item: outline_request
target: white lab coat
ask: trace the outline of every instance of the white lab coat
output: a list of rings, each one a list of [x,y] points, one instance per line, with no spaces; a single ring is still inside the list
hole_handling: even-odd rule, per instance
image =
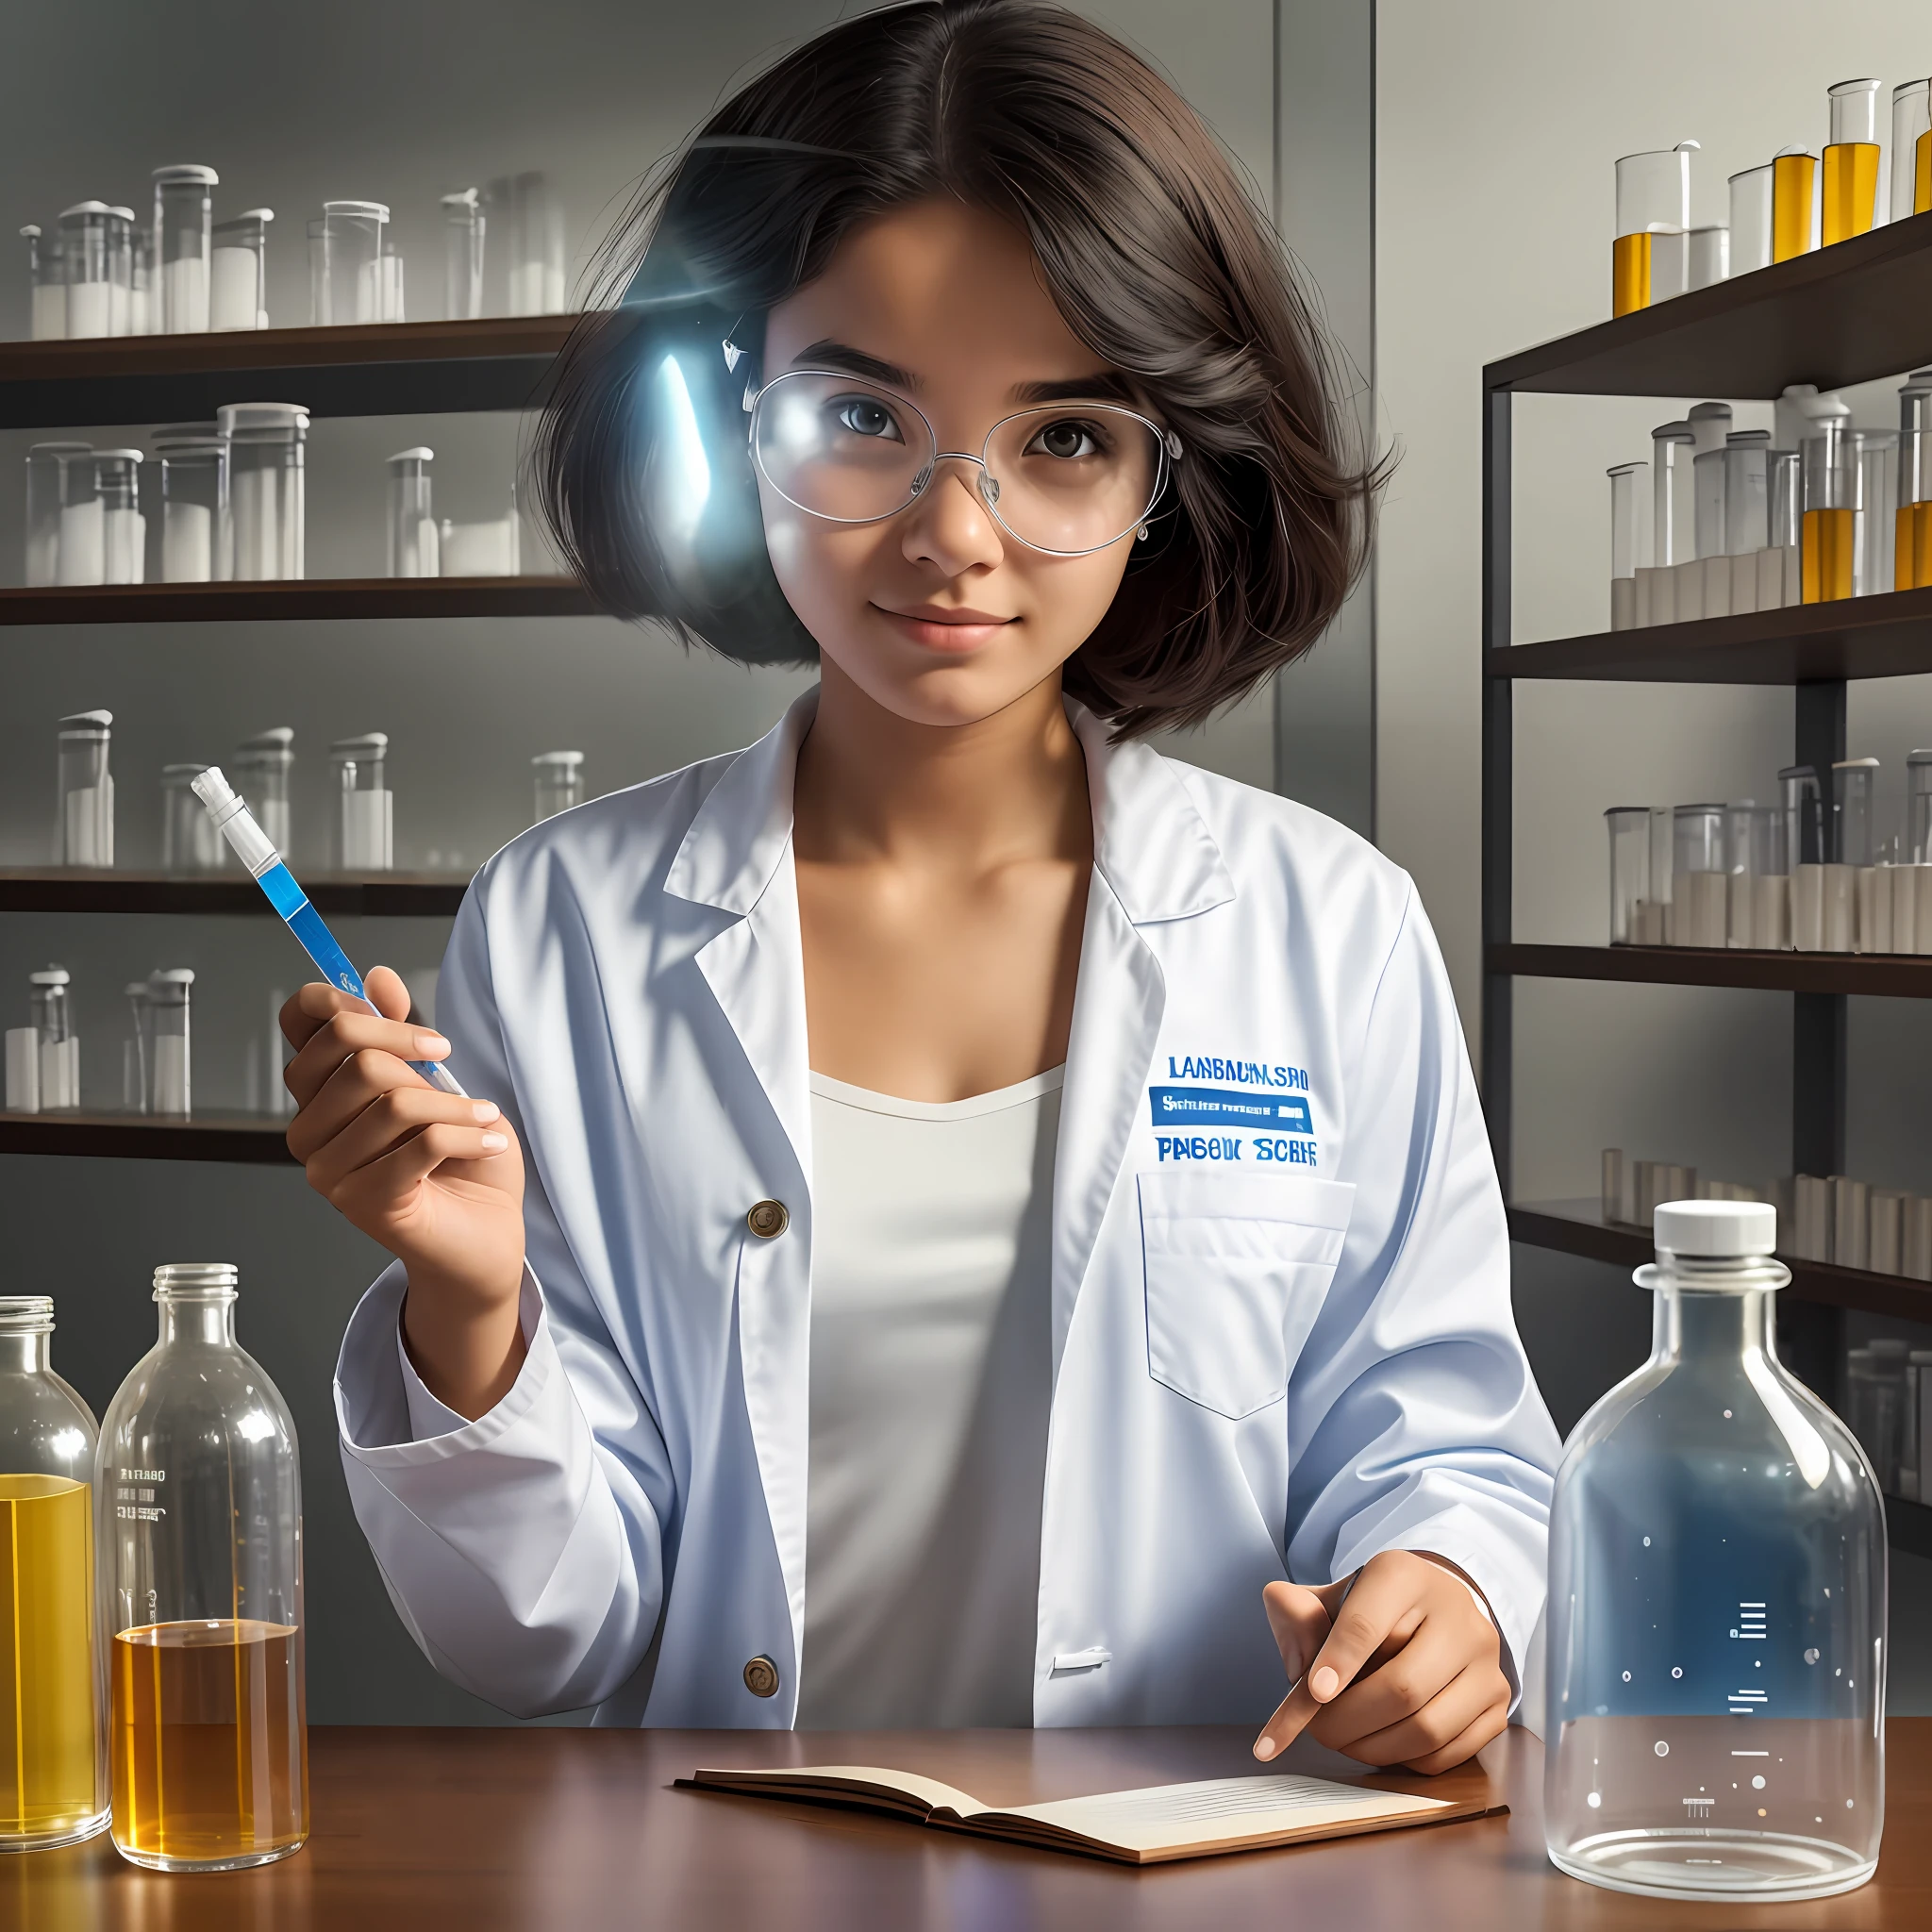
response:
[[[1087,762],[1096,833],[1053,1186],[1051,1424],[1044,1483],[1033,1691],[1039,1726],[1262,1721],[1285,1689],[1260,1591],[1274,1578],[1325,1582],[1394,1547],[1438,1552],[1474,1577],[1494,1610],[1509,1660],[1523,1658],[1543,1600],[1547,1511],[1558,1444],[1512,1323],[1505,1216],[1450,988],[1408,877],[1355,835],[1304,808],[1125,744],[1070,705]],[[805,1596],[812,1204],[807,1026],[791,825],[794,758],[817,701],[810,692],[759,742],[549,819],[484,867],[458,914],[440,984],[440,1017],[464,1086],[501,1102],[527,1151],[526,1358],[511,1390],[484,1418],[411,1428],[412,1376],[397,1344],[401,1267],[378,1278],[350,1321],[335,1385],[347,1486],[391,1596],[417,1641],[446,1677],[518,1714],[595,1706],[599,1724],[788,1727],[796,1708]],[[771,1198],[790,1210],[785,1233],[759,1239],[746,1211]],[[760,1656],[776,1664],[778,1693],[754,1696],[744,1666]]]

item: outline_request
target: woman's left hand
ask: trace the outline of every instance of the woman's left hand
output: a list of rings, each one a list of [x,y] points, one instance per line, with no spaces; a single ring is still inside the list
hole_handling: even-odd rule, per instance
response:
[[[1435,1774],[1466,1760],[1505,1728],[1512,1691],[1501,1667],[1499,1635],[1457,1571],[1424,1556],[1398,1551],[1376,1555],[1352,1580],[1314,1589],[1278,1581],[1266,1588],[1264,1601],[1291,1682],[1291,1690],[1255,1742],[1255,1757],[1273,1759],[1306,1727],[1324,1745],[1374,1765]]]

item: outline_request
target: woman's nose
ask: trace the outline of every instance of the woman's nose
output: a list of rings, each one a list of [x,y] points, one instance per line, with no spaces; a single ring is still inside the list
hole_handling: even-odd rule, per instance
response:
[[[924,491],[907,511],[902,541],[905,555],[912,561],[931,563],[949,578],[976,566],[993,567],[1004,559],[1000,530],[980,491],[981,468],[969,458],[941,458]]]

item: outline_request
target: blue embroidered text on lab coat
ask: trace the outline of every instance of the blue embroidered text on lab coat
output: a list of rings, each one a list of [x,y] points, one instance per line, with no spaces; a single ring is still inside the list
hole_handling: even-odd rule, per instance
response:
[[[1224,1124],[1269,1128],[1274,1131],[1312,1135],[1314,1131],[1309,1105],[1306,1097],[1207,1088],[1157,1086],[1148,1090],[1153,1122],[1157,1127],[1201,1124]]]

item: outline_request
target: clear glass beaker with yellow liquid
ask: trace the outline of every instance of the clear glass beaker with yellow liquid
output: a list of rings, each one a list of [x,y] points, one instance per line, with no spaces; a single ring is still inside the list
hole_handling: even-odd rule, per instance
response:
[[[1613,315],[1620,316],[1685,291],[1688,278],[1688,239],[1690,224],[1690,160],[1698,144],[1687,142],[1673,149],[1632,154],[1616,160],[1616,233],[1613,244]]]
[[[1877,127],[1879,80],[1867,78],[1839,82],[1828,89],[1830,140],[1824,152],[1822,175],[1821,239],[1825,246],[1869,231],[1874,225],[1881,156]]]
[[[1804,509],[1801,538],[1802,599],[1807,604],[1852,597],[1855,588],[1857,495],[1857,478],[1856,452],[1848,413],[1814,416],[1802,447]]]
[[[308,1835],[299,1459],[293,1423],[273,1382],[235,1341],[236,1269],[227,1264],[170,1264],[154,1273],[160,1339],[125,1380],[104,1421],[97,1456],[100,1595],[110,1650],[108,1734],[115,1847],[133,1863],[162,1871],[219,1871],[262,1864],[296,1852]]]
[[[1819,245],[1818,158],[1801,147],[1783,148],[1773,159],[1772,261],[1780,262],[1810,251]]]
[[[1932,586],[1932,368],[1913,372],[1901,389],[1893,588],[1905,590]]]
[[[1913,213],[1932,210],[1932,81],[1923,78],[1899,83],[1893,90],[1890,178],[1890,222],[1908,219]],[[1925,200],[1918,199],[1919,182],[1925,181]]]
[[[96,1431],[92,1416],[78,1395],[50,1366],[53,1301],[42,1295],[0,1296],[0,1851],[23,1851],[74,1842],[95,1835],[108,1824],[108,1791],[101,1720],[102,1688],[93,1613],[92,1472]]]

